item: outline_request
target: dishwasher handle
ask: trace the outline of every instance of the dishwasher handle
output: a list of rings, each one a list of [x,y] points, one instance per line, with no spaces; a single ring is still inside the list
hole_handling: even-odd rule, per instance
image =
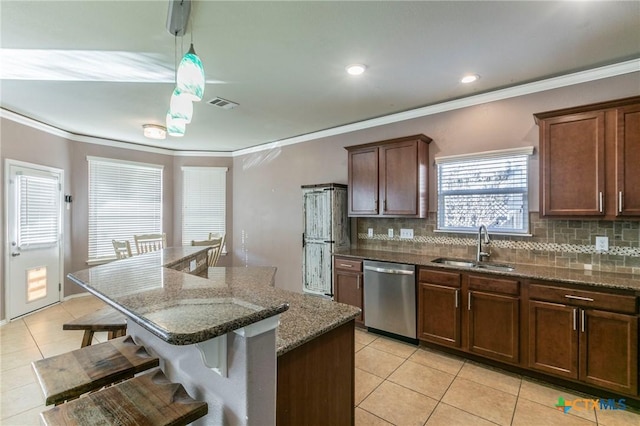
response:
[[[375,267],[366,265],[364,268],[366,270],[389,274],[410,275],[414,275],[415,273],[414,271],[410,270],[392,269]]]

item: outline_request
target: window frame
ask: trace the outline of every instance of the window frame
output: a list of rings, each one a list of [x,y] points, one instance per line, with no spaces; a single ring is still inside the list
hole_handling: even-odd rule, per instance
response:
[[[164,165],[123,160],[103,157],[87,156],[88,169],[87,212],[88,227],[87,232],[88,247],[87,248],[88,264],[93,265],[117,259],[110,240],[128,240],[134,248],[134,234],[163,233]],[[96,194],[97,185],[107,179],[105,170],[102,171],[102,176],[95,176],[95,167],[112,167],[119,168],[119,172],[116,178],[117,182],[131,182],[148,172],[150,185],[128,187],[138,189],[125,194],[136,201],[128,204],[140,208],[140,196],[135,194],[143,194],[148,197],[152,188],[152,197],[158,197],[153,203],[153,209],[146,212],[153,225],[148,227],[133,227],[119,231],[123,228],[118,227],[118,232],[105,231],[104,227],[116,226],[120,221],[105,222],[101,231],[99,222],[100,218],[93,210],[105,206],[95,205],[95,198],[100,199],[99,203],[103,203],[107,200],[116,203],[126,205],[127,198],[123,196],[122,187],[117,191],[117,195],[106,196],[104,192]],[[93,241],[97,232],[112,234],[103,242]],[[104,249],[106,244],[110,249]],[[120,205],[121,210],[124,205]]]
[[[513,194],[522,194],[523,210],[522,228],[516,229],[497,228],[488,223],[488,231],[494,234],[521,236],[530,236],[530,217],[529,194],[530,158],[534,151],[534,146],[523,147],[475,153],[437,157],[435,159],[437,184],[436,182],[437,214],[435,232],[458,233],[476,233],[481,223],[473,227],[444,227],[444,197],[454,195],[462,196],[469,195],[479,195],[494,194],[498,195]],[[456,163],[462,166],[477,161],[494,160],[497,164],[501,161],[508,161],[525,156],[525,171],[524,175],[525,183],[524,187],[484,188],[464,188],[448,190],[443,193],[441,186],[441,165]]]

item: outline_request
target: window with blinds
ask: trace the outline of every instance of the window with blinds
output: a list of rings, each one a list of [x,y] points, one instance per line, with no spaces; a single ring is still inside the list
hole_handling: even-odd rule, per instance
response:
[[[224,167],[182,167],[183,175],[182,236],[182,246],[190,245],[192,240],[203,240],[208,239],[210,233],[217,233],[224,234],[226,230],[225,218],[226,214],[226,173],[228,169]]]
[[[162,233],[162,180],[163,166],[143,163],[138,163],[94,157],[88,157],[89,167],[89,260],[95,260],[115,258],[112,240],[129,240],[134,247],[133,235],[138,234]]]
[[[446,231],[476,231],[480,225],[486,225],[489,231],[497,233],[520,233],[525,234],[529,232],[528,207],[528,157],[533,153],[533,147],[496,151],[482,154],[436,158],[438,181],[438,229]]]
[[[44,177],[28,175],[18,175],[16,179],[18,200],[18,220],[17,245],[22,250],[27,250],[31,248],[40,248],[57,244],[60,232],[59,210],[60,196],[60,185],[57,177]]]

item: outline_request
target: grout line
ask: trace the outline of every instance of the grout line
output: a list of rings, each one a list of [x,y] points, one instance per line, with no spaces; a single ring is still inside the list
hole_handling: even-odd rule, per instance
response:
[[[512,425],[515,419],[515,415],[518,404],[520,400],[520,394],[522,386],[522,377],[520,377],[520,382],[516,396],[516,400],[513,409],[513,411],[510,424]]]

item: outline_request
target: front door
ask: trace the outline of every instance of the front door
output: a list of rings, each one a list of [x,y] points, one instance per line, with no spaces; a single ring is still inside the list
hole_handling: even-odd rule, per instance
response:
[[[8,232],[6,253],[5,306],[8,319],[13,319],[59,301],[61,295],[62,269],[61,265],[62,245],[61,207],[63,171],[56,169],[7,159],[6,168],[5,190],[8,195],[8,199],[6,215]]]

